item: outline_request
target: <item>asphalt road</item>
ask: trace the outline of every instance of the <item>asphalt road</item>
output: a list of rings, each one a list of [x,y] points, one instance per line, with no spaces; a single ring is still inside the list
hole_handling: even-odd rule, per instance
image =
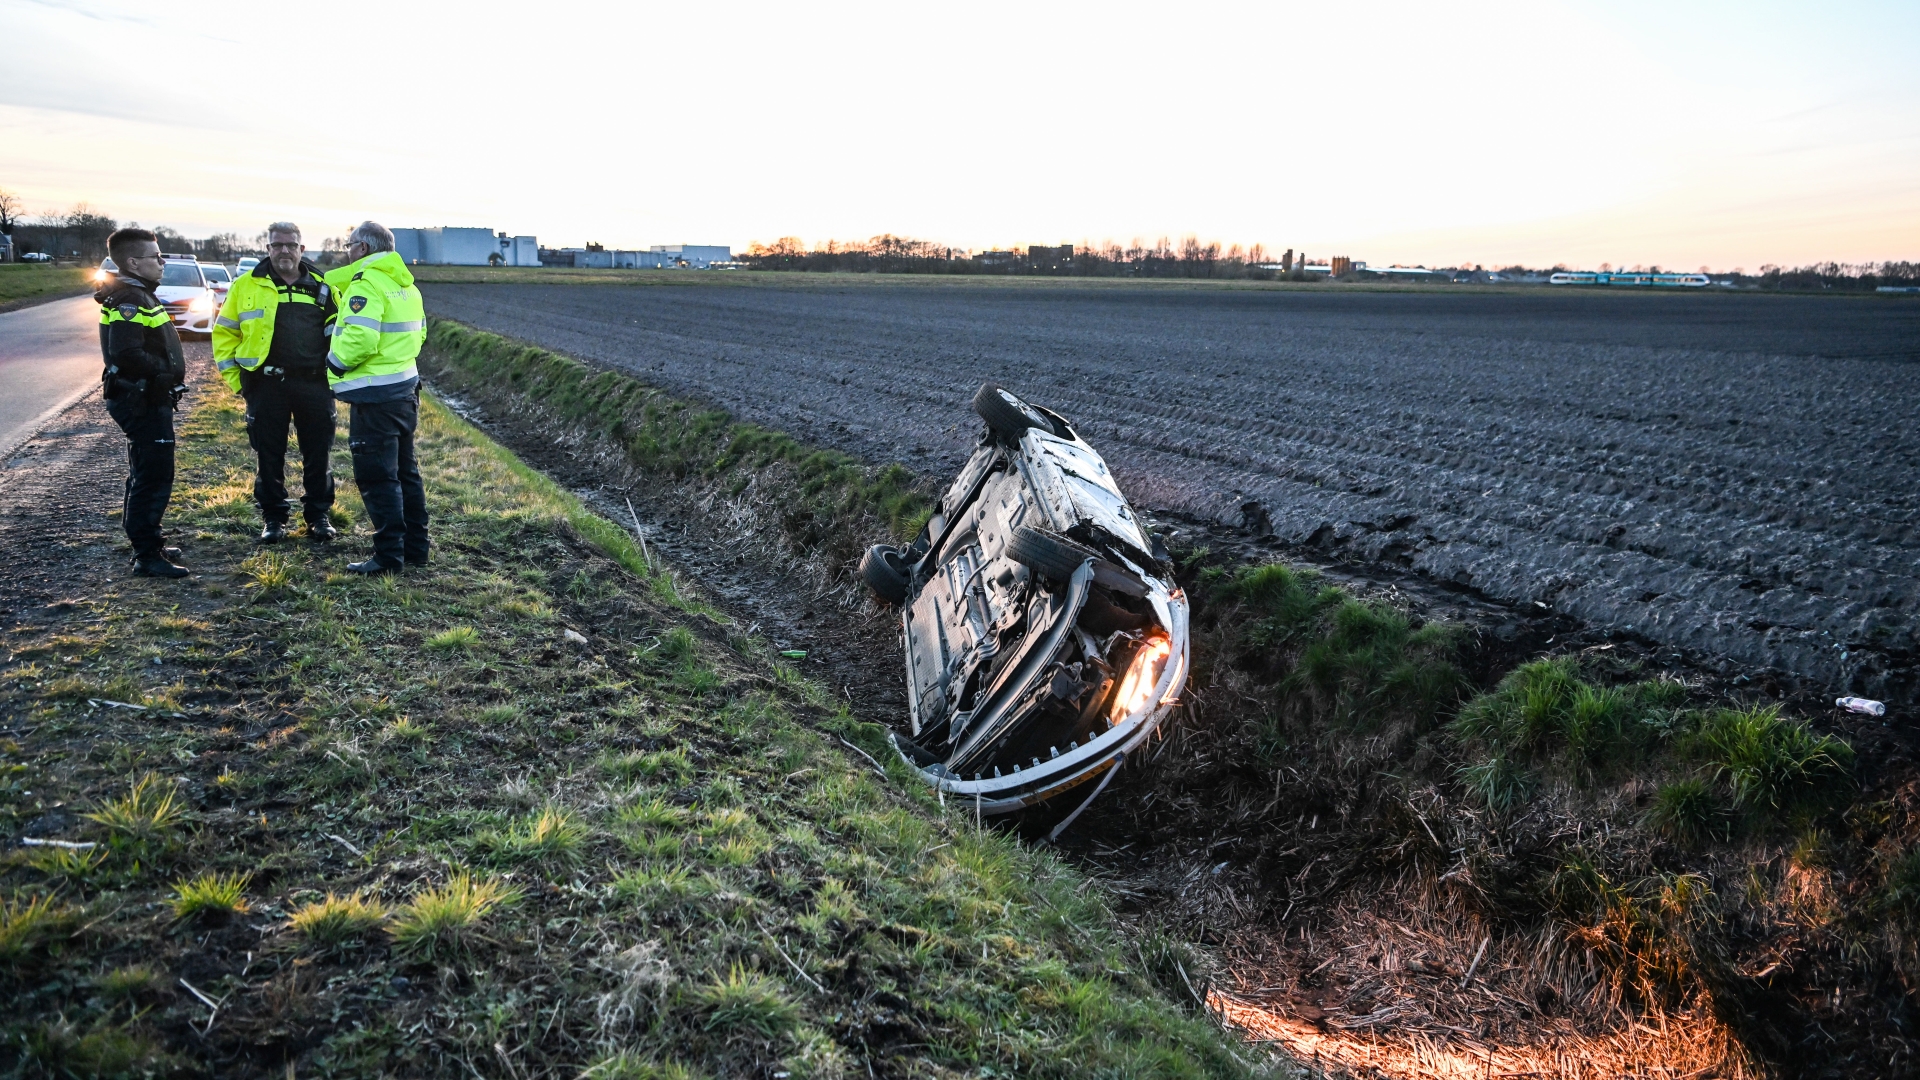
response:
[[[100,383],[101,359],[98,330],[99,308],[89,296],[42,304],[0,314],[0,459],[10,455],[43,423]]]
[[[1136,502],[1205,517],[1268,523],[1280,539],[1403,566],[1513,602],[1538,602],[1596,623],[1805,675],[1817,686],[1897,699],[1914,697],[1920,575],[1920,304],[1897,299],[1470,290],[1422,293],[799,283],[790,287],[439,285],[425,288],[429,311],[631,372],[656,386],[874,462],[897,461],[941,479],[965,457],[977,426],[966,404],[980,382],[993,379],[1068,416],[1104,455]]]

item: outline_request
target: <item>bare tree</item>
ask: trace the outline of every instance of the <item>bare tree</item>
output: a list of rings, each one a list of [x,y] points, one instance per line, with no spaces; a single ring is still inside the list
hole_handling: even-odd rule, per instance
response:
[[[14,232],[15,225],[22,210],[22,205],[18,196],[4,189],[0,189],[0,232],[11,236]]]

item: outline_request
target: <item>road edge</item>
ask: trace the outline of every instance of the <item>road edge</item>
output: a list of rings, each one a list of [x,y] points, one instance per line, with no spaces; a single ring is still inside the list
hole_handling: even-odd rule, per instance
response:
[[[73,291],[47,294],[0,302],[0,314],[24,309],[47,303],[87,296],[93,290],[86,288]]]

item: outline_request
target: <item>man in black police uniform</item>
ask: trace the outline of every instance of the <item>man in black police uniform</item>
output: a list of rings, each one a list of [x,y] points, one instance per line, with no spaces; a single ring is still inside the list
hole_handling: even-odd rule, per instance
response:
[[[290,426],[297,433],[303,468],[302,506],[309,538],[324,542],[337,536],[329,517],[336,490],[329,462],[336,428],[335,400],[327,379],[327,324],[336,310],[330,288],[303,255],[300,229],[291,222],[276,222],[267,227],[268,258],[234,283],[211,332],[216,366],[223,379],[247,400],[246,427],[258,461],[254,493],[264,524],[259,540],[270,545],[286,538],[291,507],[285,482],[285,460]]]
[[[104,362],[103,393],[109,413],[129,439],[129,471],[123,504],[123,526],[133,549],[132,565],[136,574],[170,578],[186,577],[191,571],[173,561],[179,552],[165,545],[160,523],[170,498],[174,472],[173,413],[185,388],[185,365],[178,336],[166,308],[154,297],[165,267],[154,232],[126,227],[110,235],[107,248],[117,270],[105,278],[95,297],[102,309],[100,336]]]

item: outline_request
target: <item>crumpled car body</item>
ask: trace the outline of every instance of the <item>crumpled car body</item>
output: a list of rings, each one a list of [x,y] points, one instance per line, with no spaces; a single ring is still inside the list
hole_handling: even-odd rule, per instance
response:
[[[1096,796],[1125,757],[1152,736],[1177,701],[1189,671],[1188,605],[1160,541],[1145,530],[1100,455],[1060,416],[989,383],[974,398],[987,431],[913,544],[905,548],[875,546],[862,559],[862,576],[882,600],[898,606],[906,663],[909,713],[892,738],[899,755],[948,796],[974,804],[982,814],[1000,814],[1043,803],[1094,779]]]

